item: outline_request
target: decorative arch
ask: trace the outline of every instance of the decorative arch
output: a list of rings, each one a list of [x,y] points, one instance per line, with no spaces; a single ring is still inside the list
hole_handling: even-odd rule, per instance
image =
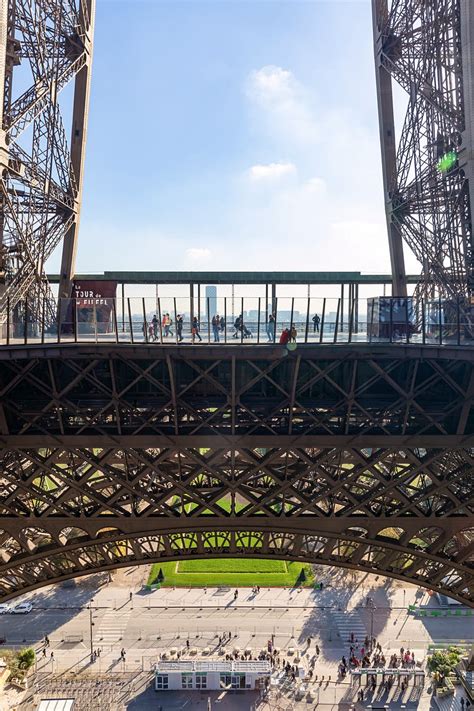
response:
[[[329,532],[323,535],[313,530],[283,528],[277,531],[259,528],[258,524],[246,530],[214,524],[211,530],[163,530],[159,533],[143,531],[136,534],[126,534],[110,526],[108,533],[101,528],[101,535],[59,536],[55,549],[38,547],[25,558],[24,550],[0,565],[0,598],[7,600],[25,592],[67,579],[130,565],[209,557],[235,557],[270,558],[330,565],[383,575],[419,585],[448,595],[474,607],[474,570],[448,558],[404,546],[394,539],[392,543],[381,541],[379,537],[342,536]]]

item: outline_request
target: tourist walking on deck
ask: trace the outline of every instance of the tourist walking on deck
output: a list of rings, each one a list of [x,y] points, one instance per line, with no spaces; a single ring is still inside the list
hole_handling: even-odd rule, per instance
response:
[[[316,314],[312,317],[313,325],[313,332],[316,333],[316,332],[319,333],[319,330],[320,318],[318,314]]]
[[[177,313],[176,322],[177,338],[179,342],[183,341],[183,337],[182,333],[183,329],[183,319],[182,315],[178,314]]]
[[[196,336],[198,338],[201,343],[202,339],[199,332],[200,328],[200,324],[196,316],[194,316],[192,320],[192,341],[194,344]]]
[[[152,319],[153,335],[153,339],[155,342],[158,338],[158,329],[159,321],[157,315],[155,314]]]
[[[220,319],[220,318],[218,314],[217,314],[212,317],[212,325],[214,340],[214,342],[219,342]]]
[[[275,338],[275,314],[273,313],[269,313],[266,328],[266,330],[268,338],[268,342],[274,342]]]

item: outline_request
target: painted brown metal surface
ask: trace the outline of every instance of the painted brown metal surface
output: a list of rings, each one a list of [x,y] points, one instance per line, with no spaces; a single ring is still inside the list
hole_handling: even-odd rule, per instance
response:
[[[443,355],[435,348],[304,347],[289,355],[283,348],[252,347],[240,350],[211,347],[164,348],[60,347],[12,349],[0,361],[0,459],[1,463],[0,522],[3,561],[0,565],[0,589],[4,598],[58,580],[133,563],[219,555],[271,556],[345,566],[415,582],[474,605],[474,421],[472,411],[474,384],[471,351],[462,349]]]

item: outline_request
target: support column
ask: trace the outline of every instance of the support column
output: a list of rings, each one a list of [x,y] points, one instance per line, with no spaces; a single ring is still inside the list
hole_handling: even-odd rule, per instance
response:
[[[392,219],[393,204],[392,200],[397,189],[396,178],[396,150],[393,105],[392,82],[390,74],[381,63],[382,41],[381,29],[388,15],[388,9],[387,0],[372,0],[372,11],[376,80],[382,162],[382,167],[385,202],[385,207],[392,275],[392,293],[397,296],[407,296],[407,288],[402,237],[398,226]]]
[[[474,59],[474,8],[472,0],[461,0],[461,40],[462,62],[463,91],[464,99],[465,129],[462,134],[462,157],[460,163],[468,179],[471,216],[474,210],[474,69],[473,65]],[[469,253],[471,261],[466,266],[468,291],[471,296],[474,292],[474,246],[472,242],[474,235],[471,229],[470,237],[471,241]]]
[[[80,24],[84,31],[84,42],[87,59],[85,64],[76,76],[75,81],[71,144],[71,162],[76,185],[70,185],[70,189],[75,201],[74,220],[64,239],[61,264],[59,291],[58,294],[60,298],[69,298],[71,293],[72,281],[75,271],[82,194],[86,139],[91,79],[95,6],[95,0],[85,0],[81,3]]]

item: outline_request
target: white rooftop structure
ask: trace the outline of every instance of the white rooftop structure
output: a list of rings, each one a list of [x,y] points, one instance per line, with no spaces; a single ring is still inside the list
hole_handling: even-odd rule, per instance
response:
[[[168,661],[163,660],[158,662],[155,668],[156,672],[162,673],[179,672],[230,672],[241,673],[246,672],[271,674],[271,669],[270,661],[265,660],[247,660],[241,661],[235,660],[190,660]]]
[[[209,660],[178,660],[174,661],[162,660],[155,665],[155,690],[159,692],[171,690],[229,690],[260,689],[269,682],[271,674],[271,666],[269,661],[265,660]]]
[[[74,707],[74,699],[43,699],[37,708],[37,711],[73,711]]]

